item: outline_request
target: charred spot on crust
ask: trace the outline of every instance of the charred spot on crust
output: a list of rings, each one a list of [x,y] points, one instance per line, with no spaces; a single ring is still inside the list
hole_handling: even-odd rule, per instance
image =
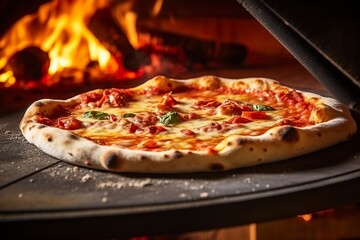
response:
[[[38,129],[42,129],[48,127],[45,125],[41,124],[37,126]]]
[[[81,139],[76,135],[74,134],[69,134],[67,139],[63,142],[65,144],[63,145],[68,145],[72,144],[72,141]]]
[[[51,134],[47,133],[46,134],[45,132],[44,137],[48,142],[52,142],[53,140],[53,138]]]
[[[223,168],[225,168],[223,164],[219,163],[211,163],[210,165],[210,169],[214,171],[220,171],[225,169]]]
[[[322,136],[321,132],[317,132],[317,136],[320,137]]]
[[[175,151],[173,155],[173,157],[174,159],[182,157],[184,155],[179,151]]]
[[[144,155],[142,155],[138,158],[143,161],[149,159]]]
[[[28,129],[30,132],[35,126],[35,124],[31,125],[30,125]]]
[[[79,140],[80,139],[77,135],[73,134],[70,134],[69,137],[71,140]]]
[[[237,140],[237,145],[239,145],[239,146],[244,144],[248,141],[245,139],[241,138]]]
[[[36,107],[40,107],[44,106],[44,103],[42,102],[36,102],[35,105]]]
[[[72,157],[73,157],[73,154],[70,152],[67,153]]]
[[[263,152],[267,152],[267,148],[263,148]]]
[[[114,153],[109,153],[104,156],[103,162],[106,168],[111,169],[119,169],[120,167],[121,162],[117,155]]]
[[[249,149],[251,152],[255,150],[253,149],[255,148],[251,147]]]
[[[289,126],[288,127],[284,127],[279,130],[278,133],[279,136],[281,140],[289,143],[293,142],[297,142],[299,139],[299,134],[297,130],[293,127]]]

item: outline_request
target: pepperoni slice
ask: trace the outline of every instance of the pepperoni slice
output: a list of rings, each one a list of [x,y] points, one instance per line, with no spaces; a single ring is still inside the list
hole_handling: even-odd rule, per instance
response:
[[[241,117],[249,119],[267,119],[268,117],[266,112],[264,111],[244,111],[243,113],[242,111]]]

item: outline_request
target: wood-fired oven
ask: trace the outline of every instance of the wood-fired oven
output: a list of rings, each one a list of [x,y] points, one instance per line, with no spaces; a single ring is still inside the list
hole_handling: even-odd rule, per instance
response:
[[[147,1],[127,0],[21,0],[0,2],[0,204],[0,236],[8,237],[123,239],[326,239],[360,239],[360,233],[358,229],[360,189],[360,134],[356,134],[350,141],[300,158],[279,163],[221,173],[201,174],[184,174],[171,176],[104,173],[72,166],[45,155],[26,144],[18,128],[19,121],[26,107],[35,100],[42,98],[66,98],[90,89],[109,87],[132,87],[156,75],[164,75],[175,78],[186,78],[204,75],[215,75],[228,78],[265,77],[277,79],[290,86],[335,97],[351,108],[356,122],[360,124],[359,107],[360,85],[359,70],[359,19],[349,4],[336,5],[331,1],[320,1],[316,4],[284,3],[275,0],[209,1],[151,0]],[[323,30],[329,15],[337,16],[340,23],[346,23],[346,28],[336,29],[333,20],[327,22],[332,29]],[[346,14],[347,18],[339,19]]]

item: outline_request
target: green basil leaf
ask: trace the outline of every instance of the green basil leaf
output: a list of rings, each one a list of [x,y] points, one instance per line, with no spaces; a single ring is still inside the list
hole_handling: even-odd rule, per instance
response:
[[[86,111],[88,112],[84,112],[83,117],[88,118],[90,118],[102,120],[108,120],[110,119],[110,115],[106,113],[98,111]]]
[[[181,122],[181,118],[179,114],[177,112],[173,111],[171,111],[164,115],[160,116],[160,123],[167,124],[179,123]]]
[[[253,104],[252,107],[254,111],[269,111],[276,110],[270,106],[264,105],[259,105]]]
[[[133,113],[127,113],[123,114],[124,119],[125,118],[133,117],[137,116]]]

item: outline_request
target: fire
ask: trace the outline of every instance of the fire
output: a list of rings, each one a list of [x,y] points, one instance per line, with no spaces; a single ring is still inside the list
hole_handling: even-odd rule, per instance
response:
[[[110,53],[93,35],[87,27],[88,20],[94,13],[97,9],[105,7],[109,4],[109,0],[55,0],[41,6],[37,12],[31,15],[27,15],[14,24],[11,28],[0,41],[0,70],[5,67],[10,57],[15,53],[29,46],[36,46],[48,53],[50,60],[48,71],[50,75],[69,67],[80,69],[84,69],[89,62],[94,61],[98,62],[101,69],[108,72],[115,72],[119,66]],[[5,86],[10,86],[14,84],[15,80],[11,71],[6,71],[1,73],[0,78],[0,82],[5,83]]]
[[[9,87],[15,83],[16,81],[15,77],[13,75],[12,71],[6,71],[6,72],[0,75],[0,83],[4,83],[5,87]]]
[[[138,35],[136,27],[136,23],[138,16],[133,10],[133,7],[136,2],[137,1],[131,0],[129,1],[125,1],[116,5],[119,6],[115,9],[114,14],[115,15],[119,25],[121,26],[124,32],[125,32],[130,43],[137,50],[140,46],[138,38]],[[163,4],[163,0],[156,0],[153,5],[152,9],[150,9],[150,14],[151,16],[156,17],[160,12],[162,8]]]
[[[306,222],[310,221],[313,217],[313,215],[311,214],[304,214],[302,215],[298,215],[298,217],[302,219]]]
[[[139,44],[138,43],[138,38],[136,28],[137,15],[133,10],[132,12],[133,4],[136,2],[132,1],[125,1],[121,3],[120,3],[116,9],[115,9],[114,13],[117,17],[118,24],[122,27],[123,31],[125,32],[130,43],[134,48],[138,48]]]
[[[100,67],[104,68],[104,67],[108,66],[111,56],[111,55],[97,40],[86,27],[86,23],[84,20],[93,14],[95,10],[103,5],[102,1],[91,0],[93,1],[78,1],[73,3],[72,1],[61,1],[62,6],[62,10],[57,18],[52,18],[48,23],[49,28],[53,29],[51,34],[45,40],[41,46],[44,50],[49,52],[51,63],[50,61],[49,73],[52,74],[66,67],[76,67],[83,68],[90,60],[99,62]],[[43,10],[43,12],[51,14],[58,14],[55,12],[47,11]],[[83,13],[82,10],[86,10]]]
[[[177,51],[171,52],[174,47],[165,46],[157,48],[148,42],[142,42],[137,27],[138,16],[137,9],[139,2],[135,0],[116,1],[110,0],[53,0],[40,6],[37,12],[23,17],[12,26],[0,40],[0,87],[9,87],[13,85],[24,88],[36,87],[40,84],[45,87],[54,86],[65,78],[74,79],[70,81],[81,84],[84,80],[80,75],[85,72],[90,73],[97,79],[110,78],[115,81],[121,79],[137,79],[147,74],[151,75],[162,70],[168,66],[177,70],[176,64],[171,62],[164,67],[163,62],[158,59],[165,55],[173,54],[175,63]],[[154,0],[145,13],[152,17],[156,17],[161,12],[164,0]],[[78,75],[70,75],[76,71]]]

